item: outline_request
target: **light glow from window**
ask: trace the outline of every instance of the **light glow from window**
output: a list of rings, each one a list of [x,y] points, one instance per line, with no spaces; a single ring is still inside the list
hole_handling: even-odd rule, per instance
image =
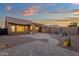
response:
[[[15,25],[11,25],[11,31],[14,32],[15,32]]]
[[[17,25],[16,27],[16,31],[19,32],[24,32],[24,26]]]

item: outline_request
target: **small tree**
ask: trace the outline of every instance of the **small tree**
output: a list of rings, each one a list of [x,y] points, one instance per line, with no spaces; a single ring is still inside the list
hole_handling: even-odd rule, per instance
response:
[[[70,27],[77,27],[78,23],[76,22],[72,22],[67,26]]]

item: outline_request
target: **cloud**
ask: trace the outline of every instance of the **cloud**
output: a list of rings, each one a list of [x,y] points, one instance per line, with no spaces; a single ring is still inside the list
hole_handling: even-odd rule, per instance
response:
[[[10,4],[6,4],[6,7],[5,8],[7,12],[11,11],[12,7]]]
[[[36,15],[39,11],[41,5],[39,4],[40,5],[35,5],[31,6],[27,9],[25,9],[22,13],[23,16],[29,16]]]
[[[75,9],[70,12],[75,15],[79,15],[79,9]],[[77,6],[79,6],[79,3],[72,3],[72,5]]]
[[[65,8],[61,8],[55,11],[51,11],[51,12],[47,10],[46,9],[43,13],[49,16],[52,16],[58,14],[63,14],[68,12],[69,11]]]
[[[57,13],[69,13],[71,10],[67,8],[61,8],[57,10]]]
[[[47,8],[53,5],[57,5],[55,3],[53,4],[54,3],[48,4],[44,4],[38,3],[40,4],[35,4],[31,6],[27,9],[25,9],[22,13],[23,16],[30,16],[35,15],[39,13],[40,14],[46,12],[44,11],[48,11],[44,6],[48,7]],[[48,14],[49,14],[49,13],[48,12]]]
[[[27,16],[35,15],[37,11],[37,9],[35,8],[30,8],[28,9],[23,11],[22,15]]]
[[[75,14],[79,14],[79,9],[75,9],[77,10],[73,10],[71,13]]]
[[[67,13],[71,12],[69,11],[72,11],[67,8],[61,8],[54,10],[48,12],[55,14]]]
[[[79,3],[72,3],[72,5],[79,5]]]
[[[58,13],[62,13],[66,12],[66,10],[62,8],[58,10]]]

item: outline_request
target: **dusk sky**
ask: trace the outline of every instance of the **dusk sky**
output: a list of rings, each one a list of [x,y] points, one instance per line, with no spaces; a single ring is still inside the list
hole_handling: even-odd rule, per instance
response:
[[[0,20],[4,20],[5,16],[9,16],[13,17],[26,19],[39,20],[48,20],[53,19],[51,20],[56,19],[58,19],[70,17],[79,17],[79,4],[73,3],[47,3],[49,4],[45,3],[33,3],[35,4],[31,3],[22,4],[20,3],[15,4],[16,3],[12,4],[0,4]]]

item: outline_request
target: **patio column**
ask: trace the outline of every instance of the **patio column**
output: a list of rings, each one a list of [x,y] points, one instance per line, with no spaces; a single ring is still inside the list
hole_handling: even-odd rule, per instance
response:
[[[44,32],[44,26],[42,26],[42,32]]]

